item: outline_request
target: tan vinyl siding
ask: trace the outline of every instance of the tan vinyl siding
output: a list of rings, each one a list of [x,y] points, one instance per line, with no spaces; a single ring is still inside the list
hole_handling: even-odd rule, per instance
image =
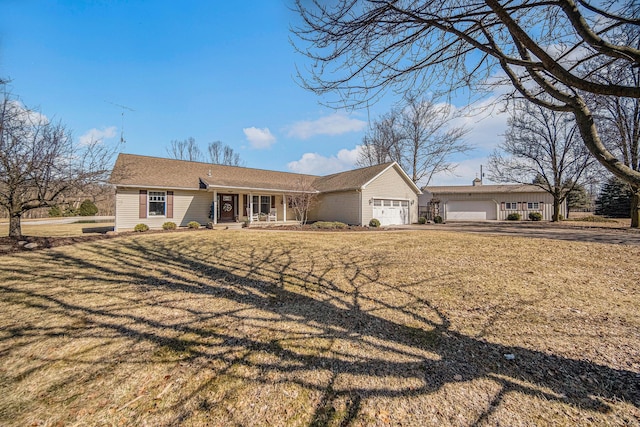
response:
[[[393,168],[388,168],[385,172],[363,189],[362,194],[362,225],[368,225],[373,213],[373,204],[369,202],[373,199],[409,200],[409,205],[410,215],[409,222],[413,223],[417,222],[418,208],[417,195],[398,172]]]
[[[139,210],[140,188],[128,189],[118,188],[116,196],[116,230],[121,231],[133,229],[137,224],[142,223],[147,224],[150,228],[155,229],[161,228],[165,222],[173,222],[180,226],[186,226],[189,221],[196,221],[204,225],[209,221],[208,216],[212,199],[212,193],[201,191],[175,190],[164,190],[167,191],[173,191],[173,218],[168,218],[164,216],[141,218]],[[153,191],[162,191],[155,188]]]
[[[522,193],[510,195],[495,195],[498,203],[498,220],[506,220],[508,215],[515,212],[520,214],[522,220],[528,220],[530,212],[538,212],[542,214],[545,221],[551,221],[553,214],[553,197],[548,193],[541,193]],[[518,209],[516,210],[506,210],[503,207],[506,202],[516,202]],[[540,203],[539,209],[527,209],[527,203],[536,202]],[[563,215],[566,211],[565,203],[562,203],[560,211]]]
[[[319,196],[317,201],[309,216],[309,221],[339,221],[351,225],[360,224],[359,212],[360,200],[360,193],[354,190],[350,191],[322,194]]]

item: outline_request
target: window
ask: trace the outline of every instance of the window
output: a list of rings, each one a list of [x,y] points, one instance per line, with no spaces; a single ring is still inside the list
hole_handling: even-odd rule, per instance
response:
[[[508,210],[517,210],[517,202],[506,202],[505,205],[505,209]]]
[[[530,210],[538,210],[540,209],[539,202],[528,202],[527,205],[527,209]]]
[[[149,191],[148,196],[148,216],[164,216],[166,213],[166,192]]]
[[[374,199],[374,206],[382,206],[382,200],[380,199]]]
[[[253,204],[253,214],[269,214],[271,207],[271,196],[253,196],[252,200]]]

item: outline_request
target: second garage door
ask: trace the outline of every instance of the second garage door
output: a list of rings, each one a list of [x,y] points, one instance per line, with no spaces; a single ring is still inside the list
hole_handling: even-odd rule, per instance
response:
[[[497,207],[496,203],[490,200],[475,200],[473,201],[467,200],[465,201],[449,201],[446,205],[446,220],[453,221],[472,221],[493,220],[497,220]]]

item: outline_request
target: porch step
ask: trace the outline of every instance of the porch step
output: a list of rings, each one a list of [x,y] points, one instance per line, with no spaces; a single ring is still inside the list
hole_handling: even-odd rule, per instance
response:
[[[219,223],[214,226],[214,230],[233,230],[242,229],[243,227],[243,223],[239,222],[221,222],[223,223]]]

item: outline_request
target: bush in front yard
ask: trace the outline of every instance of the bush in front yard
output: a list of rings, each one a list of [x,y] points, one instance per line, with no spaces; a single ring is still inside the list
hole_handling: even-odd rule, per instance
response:
[[[98,209],[94,203],[91,200],[87,199],[83,201],[78,209],[78,215],[83,216],[93,216],[97,214],[98,213]]]
[[[421,216],[421,217],[418,218],[418,223],[421,224],[426,224],[426,218]]]
[[[439,223],[443,223],[443,219],[441,215],[440,217],[439,215],[434,217],[434,223],[441,224]]]
[[[163,229],[166,230],[174,230],[177,228],[176,223],[172,222],[165,222],[162,226]]]
[[[54,206],[50,208],[48,212],[49,217],[61,217],[63,216],[63,212],[61,208],[58,206]]]
[[[521,215],[518,213],[511,213],[507,215],[507,220],[512,221],[518,221],[521,219]]]
[[[529,219],[532,221],[541,221],[542,219],[542,214],[538,212],[533,212],[529,213]]]
[[[348,227],[348,225],[344,223],[336,221],[332,222],[324,221],[318,221],[314,223],[313,223],[311,227],[313,228],[320,229],[343,229]]]
[[[374,218],[370,220],[369,225],[371,227],[380,227],[380,225],[381,225],[379,220],[375,218]]]
[[[187,225],[188,228],[195,229],[199,229],[201,226],[201,224],[196,221],[190,221]]]
[[[148,225],[141,223],[139,224],[138,224],[134,227],[134,231],[139,232],[145,232],[149,230],[149,229]]]

